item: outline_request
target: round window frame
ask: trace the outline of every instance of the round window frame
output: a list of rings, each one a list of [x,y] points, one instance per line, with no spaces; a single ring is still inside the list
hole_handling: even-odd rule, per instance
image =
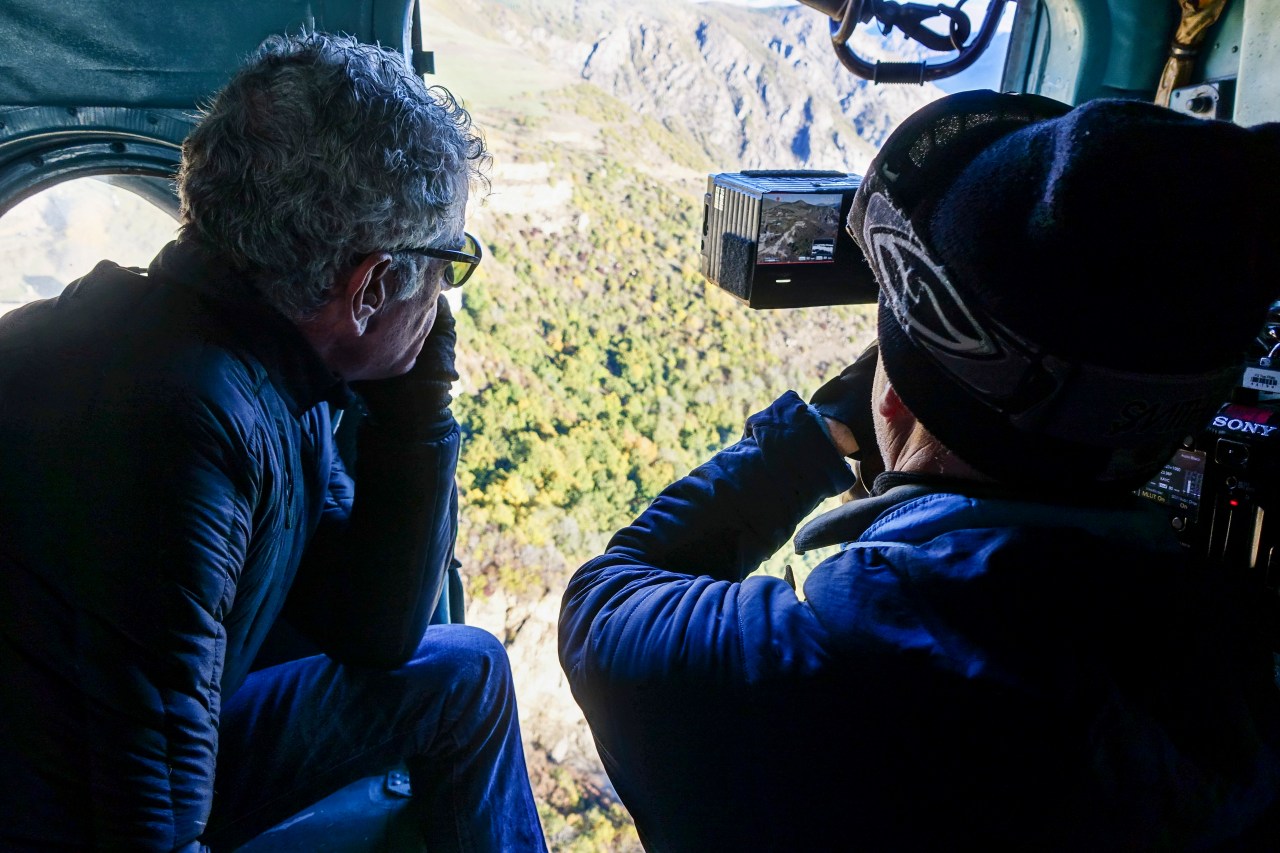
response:
[[[177,220],[178,200],[173,182],[181,160],[181,142],[194,126],[194,117],[177,110],[142,110],[124,107],[19,107],[0,110],[0,217],[26,199],[63,182],[88,177],[112,176],[156,178],[167,192],[141,192],[125,183],[124,187],[163,209]]]

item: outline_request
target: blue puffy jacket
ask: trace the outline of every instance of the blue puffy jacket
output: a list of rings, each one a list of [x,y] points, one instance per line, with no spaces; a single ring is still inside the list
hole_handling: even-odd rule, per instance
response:
[[[417,647],[440,594],[456,531],[454,478],[460,435],[452,421],[434,441],[409,444],[364,427],[359,438],[357,494],[334,449],[330,411],[352,399],[344,383],[328,371],[294,326],[259,300],[252,288],[194,248],[181,242],[167,246],[145,273],[105,262],[54,299],[32,304],[0,318],[0,730],[0,849],[25,849],[24,841],[56,835],[69,849],[172,850],[194,845],[211,810],[221,697],[236,690],[282,609],[293,626],[335,659],[350,664],[390,668],[407,660]]]
[[[854,480],[805,403],[791,392],[749,420],[746,437],[664,491],[641,516],[573,577],[564,596],[560,624],[560,658],[611,779],[650,850],[660,851],[1273,849],[1280,770],[1280,708],[1267,646],[1236,631],[1250,623],[1216,578],[1205,577],[1181,552],[1160,512],[1133,499],[1090,505],[1034,500],[965,484],[910,490],[845,548],[812,570],[800,597],[783,579],[748,574],[781,546],[819,502],[848,488]]]

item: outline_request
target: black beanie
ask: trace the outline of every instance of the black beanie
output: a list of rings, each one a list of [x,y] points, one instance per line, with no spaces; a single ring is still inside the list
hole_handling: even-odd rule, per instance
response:
[[[1182,438],[1203,428],[1238,379],[1245,352],[1279,292],[1280,123],[1247,129],[1225,122],[1196,119],[1145,102],[1105,99],[1071,107],[1039,96],[968,92],[940,99],[906,120],[877,154],[854,201],[848,225],[876,273],[881,290],[878,336],[883,366],[903,402],[940,441],[981,472],[1005,482],[1066,489],[1133,488],[1147,480],[1167,461]]]

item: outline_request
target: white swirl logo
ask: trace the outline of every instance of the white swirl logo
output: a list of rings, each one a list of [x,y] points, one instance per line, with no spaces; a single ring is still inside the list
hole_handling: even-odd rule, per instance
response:
[[[951,375],[1000,410],[1004,400],[1020,388],[1035,364],[1039,349],[980,311],[975,315],[949,281],[946,271],[933,259],[905,216],[882,193],[875,193],[868,202],[863,227],[864,244],[869,247],[869,262],[873,267],[890,308],[903,331]]]
[[[877,193],[868,203],[864,231],[867,244],[872,248],[870,260],[883,284],[895,317],[907,333],[925,345],[952,355],[973,358],[993,357],[999,353],[999,347],[968,310],[948,280],[945,271],[932,259],[906,218],[881,194]]]

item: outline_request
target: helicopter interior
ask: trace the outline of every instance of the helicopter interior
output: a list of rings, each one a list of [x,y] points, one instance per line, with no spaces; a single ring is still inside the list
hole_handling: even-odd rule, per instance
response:
[[[127,191],[168,217],[177,218],[178,204],[173,185],[183,139],[192,127],[200,104],[222,85],[245,56],[269,34],[305,28],[343,32],[399,50],[419,74],[433,74],[432,22],[415,0],[279,0],[249,4],[210,0],[196,4],[135,0],[10,0],[0,15],[0,219],[25,200],[65,182],[92,177]],[[1005,7],[1015,10],[999,88],[1042,95],[1073,104],[1104,97],[1142,98],[1194,116],[1252,124],[1280,118],[1280,0],[993,0],[972,20],[962,3],[933,6],[864,0],[802,0],[810,13],[829,20],[833,52],[847,72],[884,86],[913,85],[945,78],[972,66],[990,45]],[[241,848],[242,853],[279,851],[416,849],[403,807],[410,793],[406,773],[397,770],[353,784]],[[1270,529],[1263,529],[1262,515],[1272,496],[1260,485],[1248,492],[1206,491],[1204,505],[1219,501],[1216,540],[1207,545],[1223,559],[1242,560],[1271,571]],[[931,58],[915,63],[883,63],[856,54],[849,37],[858,26],[897,30],[922,45]],[[1205,484],[1241,474],[1204,443],[1186,449]],[[435,622],[463,621],[461,593],[444,596]],[[1258,457],[1269,447],[1238,436],[1230,438]],[[1264,383],[1274,380],[1269,361],[1250,366]],[[1173,516],[1187,513],[1186,494],[1173,495]],[[1195,180],[1193,175],[1170,175],[1170,181]],[[455,567],[452,590],[460,589]]]

